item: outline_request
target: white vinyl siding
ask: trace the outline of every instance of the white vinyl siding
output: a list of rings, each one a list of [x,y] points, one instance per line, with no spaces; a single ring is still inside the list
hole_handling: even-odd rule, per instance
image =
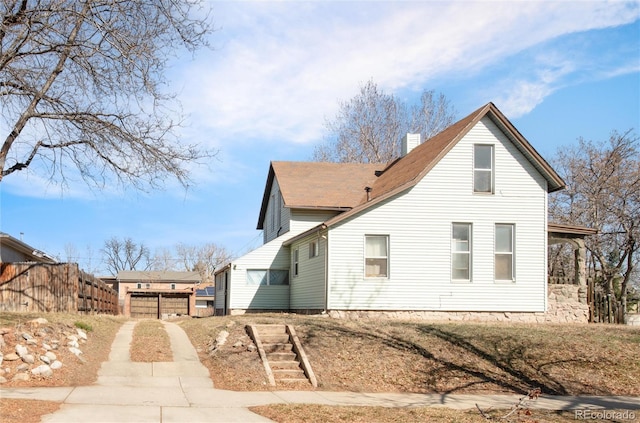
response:
[[[505,311],[539,312],[546,309],[547,202],[546,181],[489,118],[485,117],[447,153],[415,187],[376,205],[330,228],[328,240],[329,292],[328,309],[377,310]],[[512,222],[519,229],[515,240],[517,284],[496,284],[494,276],[494,233],[495,223]],[[451,284],[451,222],[463,222],[472,224],[473,259],[472,264],[473,284]],[[363,237],[368,234],[388,234],[393,245],[389,250],[389,260],[392,266],[388,279],[366,279],[362,251]],[[473,149],[475,144],[493,145],[495,166],[494,183],[495,195],[474,195],[473,190]]]
[[[296,242],[290,247],[293,249],[299,249],[300,253],[299,270],[299,276],[291,280],[291,309],[298,310],[306,309],[317,310],[324,308],[325,294],[325,267],[326,239],[315,234]],[[307,250],[316,241],[318,245],[318,256],[310,258]]]

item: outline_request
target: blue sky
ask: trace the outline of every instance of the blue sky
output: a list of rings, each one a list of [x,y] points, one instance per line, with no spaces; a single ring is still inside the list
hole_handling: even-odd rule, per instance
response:
[[[558,148],[574,144],[579,137],[596,140],[607,139],[612,130],[640,132],[640,2],[383,2],[270,2],[216,2],[211,2],[216,31],[210,38],[213,49],[178,58],[169,69],[170,89],[177,92],[189,124],[181,133],[186,143],[197,142],[219,150],[218,157],[206,165],[192,168],[195,185],[187,190],[170,183],[165,190],[146,193],[130,191],[93,191],[73,181],[63,190],[30,170],[8,176],[0,183],[0,230],[17,237],[24,232],[24,242],[66,260],[65,246],[73,245],[86,269],[100,268],[100,249],[109,237],[130,237],[154,250],[173,247],[177,243],[198,244],[214,242],[239,255],[259,245],[262,237],[255,228],[270,160],[309,160],[315,144],[323,142],[325,119],[335,115],[339,101],[353,98],[362,83],[372,79],[382,89],[410,103],[426,88],[445,94],[461,117],[492,100],[546,159],[552,161]]]

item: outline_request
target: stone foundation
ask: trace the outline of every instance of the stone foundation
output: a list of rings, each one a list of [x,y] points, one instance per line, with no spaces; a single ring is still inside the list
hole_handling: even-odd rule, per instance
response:
[[[268,313],[289,312],[299,314],[318,314],[341,319],[396,319],[442,321],[475,321],[498,322],[539,323],[588,323],[589,315],[589,308],[587,302],[586,287],[564,284],[548,284],[548,303],[547,312],[482,312],[460,311],[431,311],[417,310],[395,311],[369,310],[331,310],[324,314],[322,310],[299,309],[285,311],[258,309],[245,310],[241,309],[233,309],[228,312],[232,315],[239,315],[247,313]]]
[[[449,311],[376,311],[332,310],[328,313],[330,317],[345,319],[377,318],[386,319],[397,319],[443,321],[474,321],[497,322],[540,323],[588,323],[589,309],[586,300],[586,292],[583,294],[577,285],[548,285],[548,307],[547,312],[479,312]]]

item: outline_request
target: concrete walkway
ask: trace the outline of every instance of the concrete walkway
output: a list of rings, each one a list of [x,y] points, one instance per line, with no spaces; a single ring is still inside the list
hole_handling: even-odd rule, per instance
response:
[[[81,387],[27,388],[0,388],[0,397],[48,400],[63,403],[59,411],[43,417],[42,422],[63,422],[80,421],[103,422],[146,422],[163,423],[186,422],[269,422],[272,421],[249,411],[247,407],[260,405],[300,403],[338,406],[345,405],[399,407],[412,407],[423,406],[462,409],[474,408],[476,403],[484,409],[509,408],[519,401],[520,395],[493,395],[369,393],[314,391],[276,391],[238,392],[215,389],[206,368],[200,363],[196,352],[183,330],[176,324],[163,322],[171,341],[174,362],[136,363],[130,361],[129,351],[135,320],[125,323],[118,332],[112,346],[108,361],[102,364],[96,384]],[[629,409],[640,410],[640,397],[563,397],[540,397],[528,405],[532,408],[563,410],[603,409]]]

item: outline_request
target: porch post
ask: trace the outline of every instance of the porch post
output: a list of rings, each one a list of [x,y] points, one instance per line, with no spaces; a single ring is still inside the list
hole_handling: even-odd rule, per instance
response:
[[[579,302],[586,304],[587,302],[587,291],[586,268],[586,249],[584,240],[579,238],[573,238],[572,243],[576,246],[574,253],[575,258],[574,262],[575,270],[574,283],[579,286],[578,290]]]

